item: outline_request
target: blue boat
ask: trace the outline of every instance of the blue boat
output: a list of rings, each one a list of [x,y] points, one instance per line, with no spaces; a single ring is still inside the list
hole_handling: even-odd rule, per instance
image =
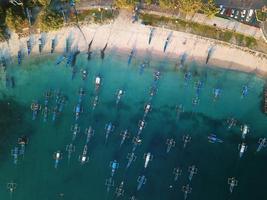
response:
[[[66,97],[63,96],[60,98],[58,111],[61,113],[63,110],[64,106],[66,102]]]
[[[53,157],[54,157],[55,160],[54,167],[56,170],[58,168],[59,162],[62,158],[62,155],[60,151],[56,151],[58,152],[55,152]]]
[[[60,104],[61,95],[61,91],[60,90],[56,90],[55,93],[55,101],[57,105]]]
[[[55,106],[52,113],[52,121],[55,122],[58,114],[58,106]]]
[[[74,57],[74,55],[71,51],[67,56],[67,59],[66,66],[70,65],[73,61]]]
[[[75,66],[73,66],[72,68],[71,66],[71,71],[72,75],[71,79],[73,80],[74,79],[77,72],[77,70]]]
[[[258,146],[256,152],[260,152],[261,150],[262,149],[266,147],[267,145],[267,139],[265,138],[260,138],[258,141]]]
[[[139,74],[142,75],[143,74],[145,67],[146,66],[144,62],[140,65]]]
[[[94,134],[94,131],[92,127],[90,126],[88,129],[87,127],[85,131],[86,137],[86,144],[88,144],[89,143],[91,139]]]
[[[172,32],[171,32],[166,39],[163,51],[165,52],[170,41],[172,34]]]
[[[137,189],[138,192],[141,188],[146,182],[146,178],[143,174],[142,176],[139,176],[137,180],[138,184]]]
[[[88,75],[88,70],[87,69],[83,69],[81,70],[82,76],[82,80],[86,80]]]
[[[22,51],[20,49],[18,52],[18,57],[17,55],[18,59],[18,63],[20,66],[22,59]]]
[[[221,93],[221,89],[219,88],[215,88],[214,91],[214,100],[217,100],[219,97]]]
[[[80,134],[80,128],[78,124],[77,123],[73,125],[72,125],[71,129],[72,133],[72,140],[73,142],[76,138],[78,134],[79,132]]]
[[[75,120],[77,121],[79,118],[80,116],[81,111],[82,112],[81,104],[79,103],[78,103],[75,108]]]
[[[111,173],[111,177],[113,177],[115,173],[116,169],[118,169],[119,165],[119,163],[115,160],[111,162],[110,161]]]
[[[128,61],[128,65],[130,65],[134,54],[136,52],[134,51],[136,50],[132,49],[129,56]]]
[[[81,87],[79,91],[79,95],[78,99],[79,105],[81,103],[85,94],[85,92],[84,88]]]
[[[243,98],[247,96],[248,94],[248,86],[246,85],[245,84],[242,88],[242,93],[241,98]]]
[[[179,68],[180,66],[180,68],[184,67],[187,55],[185,52],[181,57]]]
[[[72,144],[68,144],[66,147],[66,151],[68,152],[68,163],[70,163],[71,156],[74,151],[75,153],[75,146],[71,143]]]
[[[60,55],[62,56],[57,57],[56,62],[55,64],[58,65],[66,58],[64,55]]]
[[[87,144],[86,144],[83,149],[83,153],[79,156],[79,160],[82,165],[88,162],[89,161],[88,150]]]
[[[45,98],[44,105],[46,108],[48,106],[49,100],[52,96],[52,92],[50,89],[44,93]]]
[[[20,148],[16,147],[15,148],[11,150],[11,154],[13,158],[13,163],[16,164],[17,164],[18,160],[19,153],[19,149]]]
[[[153,36],[154,34],[155,28],[152,28],[150,32],[148,44],[150,44]]]
[[[203,85],[203,82],[201,81],[197,81],[195,84],[196,92],[196,96],[198,96],[199,97],[201,89]]]
[[[6,88],[10,88],[11,84],[10,78],[8,74],[6,74],[5,77],[5,84]]]
[[[217,137],[215,134],[210,134],[208,137],[208,141],[211,143],[223,143],[223,140],[222,140],[218,138]]]
[[[88,47],[87,56],[88,54],[87,59],[90,60],[91,58],[91,53],[92,55],[91,47],[93,40],[94,39],[92,39],[89,44]]]
[[[32,116],[32,120],[36,120],[38,113],[41,109],[41,107],[39,103],[37,102],[39,101],[36,101],[31,104]]]
[[[47,106],[45,106],[43,112],[44,117],[43,121],[46,122],[47,122],[49,110]]]
[[[106,123],[105,130],[106,130],[105,137],[105,143],[107,143],[107,141],[111,132],[114,130],[114,127],[110,121],[107,125]]]
[[[132,153],[128,153],[127,157],[128,161],[126,167],[126,169],[128,169],[132,163],[132,162],[136,160],[137,157],[135,155],[133,151]]]
[[[186,85],[188,85],[188,83],[190,80],[192,76],[191,72],[186,72],[184,75],[185,86]]]
[[[27,40],[27,52],[29,56],[31,52],[31,47],[32,49],[31,44],[30,40]]]
[[[113,182],[112,177],[108,178],[110,179],[106,179],[105,184],[106,187],[107,185],[107,189],[106,190],[108,194],[110,190],[110,188],[114,186],[114,180]]]
[[[3,55],[1,58],[1,63],[0,63],[5,73],[7,67],[7,63],[5,58]]]
[[[67,38],[66,41],[66,47],[65,51],[67,54],[70,50],[70,38]]]
[[[28,145],[28,140],[26,136],[21,136],[23,137],[19,137],[18,140],[18,144],[20,145],[19,154],[20,155],[24,156],[25,152],[25,147],[27,143]]]
[[[42,38],[39,38],[39,53],[42,53],[43,48],[45,44],[44,38],[40,37]]]
[[[51,54],[54,53],[56,41],[55,39],[52,39],[51,50]]]

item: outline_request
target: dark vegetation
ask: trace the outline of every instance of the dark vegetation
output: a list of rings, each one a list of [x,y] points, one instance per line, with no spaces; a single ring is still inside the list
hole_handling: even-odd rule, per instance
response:
[[[1,155],[4,155],[8,156],[10,152],[8,152],[11,148],[11,143],[9,142],[10,140],[14,141],[14,137],[18,137],[22,135],[27,135],[31,134],[31,127],[26,123],[25,122],[25,118],[26,108],[15,101],[12,98],[8,97],[4,97],[4,98],[0,100],[0,125],[1,129],[0,136],[0,149]],[[2,156],[0,157],[3,158]]]
[[[83,21],[87,20],[88,21],[97,23],[101,23],[107,20],[111,20],[116,16],[117,12],[111,11],[112,10],[96,9],[88,10],[76,13],[75,7],[71,6],[70,5],[68,0],[23,0],[23,5],[4,4],[0,4],[0,41],[8,40],[9,36],[7,33],[9,29],[9,31],[13,31],[21,35],[28,35],[32,32],[43,31],[45,32],[58,29],[70,23],[75,23]],[[26,13],[28,9],[30,16]]]

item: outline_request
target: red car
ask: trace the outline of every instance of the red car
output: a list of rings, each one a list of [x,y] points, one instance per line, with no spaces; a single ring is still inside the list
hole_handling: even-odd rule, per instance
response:
[[[230,17],[231,13],[231,9],[229,8],[227,8],[225,14],[226,12],[226,16]]]

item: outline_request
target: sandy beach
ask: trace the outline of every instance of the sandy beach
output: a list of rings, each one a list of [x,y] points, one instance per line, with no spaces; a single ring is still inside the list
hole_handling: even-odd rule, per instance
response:
[[[108,43],[107,52],[115,49],[119,51],[126,51],[130,52],[133,48],[136,50],[135,56],[142,56],[146,52],[150,51],[152,56],[158,57],[160,56],[164,57],[168,56],[173,58],[177,58],[178,63],[180,55],[187,54],[187,61],[196,61],[205,64],[208,52],[212,47],[212,51],[208,65],[209,64],[231,69],[249,72],[253,71],[261,75],[267,75],[267,55],[247,49],[211,39],[203,38],[202,37],[186,33],[169,30],[164,28],[155,28],[151,43],[147,44],[152,27],[143,25],[139,23],[131,23],[130,14],[125,12],[121,12],[118,18],[113,23],[102,25],[91,24],[80,26],[85,36],[85,39],[77,27],[65,27],[57,31],[42,34],[46,41],[43,52],[50,52],[51,48],[51,40],[56,37],[56,52],[64,52],[67,38],[71,40],[71,47],[78,47],[80,51],[87,52],[88,44],[93,38],[92,49],[93,51],[101,49]],[[26,55],[27,49],[26,43],[29,37],[19,39],[16,34],[12,34],[9,44],[5,43],[0,43],[1,55],[10,56],[17,56],[18,49],[23,49],[24,54]],[[32,53],[40,54],[38,45],[41,34],[37,34],[35,35],[31,35],[30,40],[32,44]],[[170,40],[166,49],[165,53],[162,51],[167,38],[171,34]]]

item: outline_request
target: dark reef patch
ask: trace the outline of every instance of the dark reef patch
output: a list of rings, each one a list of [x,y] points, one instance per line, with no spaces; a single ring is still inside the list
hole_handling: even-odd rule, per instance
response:
[[[26,114],[27,108],[23,105],[20,104],[16,101],[10,97],[5,96],[4,98],[0,100],[0,146],[1,152],[0,159],[4,159],[2,158],[5,157],[9,156],[8,152],[12,147],[12,145],[16,143],[18,137],[22,135],[26,135],[28,138],[32,131],[32,127],[26,121]]]

